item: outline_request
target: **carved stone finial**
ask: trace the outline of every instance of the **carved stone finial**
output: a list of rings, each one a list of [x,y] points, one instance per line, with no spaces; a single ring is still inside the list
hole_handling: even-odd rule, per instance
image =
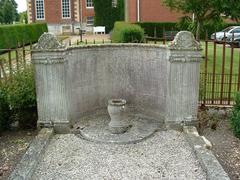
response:
[[[56,36],[52,33],[45,33],[41,35],[39,39],[37,44],[32,48],[37,49],[61,49],[66,47],[63,45],[58,41]]]
[[[170,49],[174,49],[179,50],[177,49],[188,50],[201,50],[201,46],[199,42],[196,41],[192,33],[188,31],[182,31],[178,33],[175,38],[174,41],[172,41],[170,45],[169,44]]]

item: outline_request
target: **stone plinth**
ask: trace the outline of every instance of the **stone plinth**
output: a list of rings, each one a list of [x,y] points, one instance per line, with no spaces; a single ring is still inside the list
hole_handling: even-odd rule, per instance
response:
[[[200,62],[202,58],[200,51],[201,49],[200,44],[194,39],[193,34],[189,32],[185,31],[178,33],[174,40],[169,47],[170,49],[170,54],[167,67],[168,71],[167,89],[167,93],[166,104],[167,108],[165,120],[167,126],[175,128],[181,127],[183,125],[195,125],[197,121],[197,114],[199,91],[200,67]]]
[[[37,95],[38,117],[38,125],[41,127],[50,127],[54,126],[55,130],[61,132],[69,132],[69,126],[70,118],[68,100],[69,100],[68,95],[66,83],[66,68],[67,66],[66,53],[63,46],[59,43],[54,35],[46,33],[41,36],[38,43],[34,48],[32,59],[35,66],[35,75]]]

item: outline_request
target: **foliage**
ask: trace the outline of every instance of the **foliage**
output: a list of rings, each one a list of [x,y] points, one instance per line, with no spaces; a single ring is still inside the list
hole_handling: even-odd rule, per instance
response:
[[[202,27],[199,32],[200,33],[199,36],[200,39],[205,39],[206,37],[206,32],[210,38],[211,34],[217,31],[223,30],[226,27],[231,26],[231,24],[224,23],[224,21],[222,20],[216,21],[210,20],[208,21],[203,23],[202,26]],[[185,30],[192,31],[194,33],[196,33],[196,27],[194,23],[193,23],[191,18],[189,17],[182,17],[178,24],[178,28],[183,29],[181,30]]]
[[[176,31],[185,30],[192,31],[192,19],[188,17],[182,17],[180,21],[176,23],[172,22],[145,22],[135,23],[140,26],[144,29],[145,34],[146,34],[151,37],[153,37],[162,38],[164,33],[163,34],[164,30],[166,34],[167,31]],[[201,30],[200,37],[200,39],[205,39],[206,37],[206,33],[208,34],[208,38],[215,32],[220,31],[230,26],[240,26],[240,23],[226,23],[222,21],[220,22],[208,21],[210,22],[204,23],[204,24]]]
[[[18,18],[17,7],[17,2],[16,4],[15,0],[0,0],[0,23],[9,24],[13,23],[13,22],[18,20],[19,16]]]
[[[14,74],[12,78],[7,82],[8,92],[8,97],[9,105],[10,103],[12,109],[16,110],[19,109],[23,109],[27,108],[36,107],[36,101],[35,88],[34,75],[32,66],[31,66],[24,68],[15,73]]]
[[[5,83],[5,91],[7,103],[11,108],[11,112],[14,118],[14,120],[18,120],[19,122],[19,126],[24,129],[27,128],[32,128],[36,127],[37,118],[36,115],[36,98],[35,87],[34,74],[33,69],[31,65],[29,65],[24,68],[22,67],[21,69],[14,73],[12,77],[3,83]]]
[[[11,115],[10,107],[7,100],[7,95],[6,86],[5,88],[4,84],[0,84],[0,132],[9,128],[11,123],[10,117]]]
[[[211,20],[203,24],[202,28],[200,32],[200,39],[203,39],[203,41],[206,37],[206,33],[208,34],[208,38],[210,38],[211,34],[215,33],[216,32],[221,31],[226,28],[230,26],[240,26],[240,23],[227,23],[223,21],[216,22]],[[195,31],[192,23],[192,19],[190,18],[183,18],[178,22],[177,27],[178,29],[191,31]]]
[[[117,10],[118,12],[117,11],[117,16],[114,22],[115,24],[116,21],[120,21],[125,20],[125,6],[124,2],[126,1],[122,0],[118,0]]]
[[[17,47],[18,43],[24,44],[24,45],[36,42],[43,33],[48,31],[46,23],[37,23],[35,24],[30,24],[24,25],[26,24],[16,25],[4,25],[0,26],[0,35],[1,33],[0,40],[0,49],[4,49],[13,48]]]
[[[176,31],[180,29],[178,28],[177,27],[177,23],[171,22],[142,22],[138,23],[135,23],[140,26],[144,29],[145,34],[146,34],[151,37],[163,37],[164,31],[165,29],[165,33],[167,31],[173,31],[171,30]]]
[[[139,25],[127,23],[125,22],[116,22],[114,26],[113,33],[112,31],[112,36],[111,38],[113,42],[120,43],[127,43],[132,42],[136,43],[143,42],[144,36],[144,31]]]
[[[218,1],[220,0],[164,0],[164,3],[172,9],[180,11],[185,14],[194,14],[195,18],[194,22],[192,19],[190,29],[191,27],[192,32],[195,32],[196,34],[197,39],[200,39],[201,30],[203,29],[204,24],[207,24],[211,22],[217,23],[216,22],[221,23],[222,21],[222,14],[224,14],[228,16],[226,17],[230,17],[235,20],[238,20],[240,17],[239,10],[240,12],[240,3],[236,0],[221,0],[221,2]]]
[[[95,21],[95,23],[94,21],[95,26],[105,26],[106,28],[106,32],[110,32],[111,31],[113,27],[115,22],[120,20],[124,20],[124,0],[118,0],[117,5],[117,7],[113,7],[112,2],[112,0],[94,0],[94,1]]]
[[[235,101],[236,103],[233,109],[233,111],[230,119],[232,128],[234,133],[236,137],[240,138],[240,93],[237,93]]]
[[[20,23],[22,23],[27,24],[28,22],[28,16],[27,11],[26,11],[19,13],[20,19],[20,21],[19,19]]]

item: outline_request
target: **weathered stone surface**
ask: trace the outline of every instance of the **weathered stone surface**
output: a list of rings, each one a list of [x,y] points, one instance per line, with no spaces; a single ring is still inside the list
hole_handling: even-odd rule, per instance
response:
[[[45,34],[41,35],[38,41],[38,42],[33,48],[37,50],[43,50],[56,49],[60,49],[65,48],[64,45],[63,45],[58,41],[56,36],[54,34],[50,33],[43,33]]]
[[[127,144],[136,143],[144,140],[152,136],[156,131],[160,129],[164,129],[164,121],[154,120],[153,118],[145,116],[139,113],[135,112],[125,112],[124,117],[123,117],[128,123],[130,125],[126,132],[122,134],[112,134],[109,128],[108,123],[110,122],[110,118],[105,111],[98,111],[87,116],[80,118],[79,122],[75,126],[74,124],[74,129],[76,129],[75,133],[80,133],[79,136],[87,140],[95,142],[107,143],[122,144]]]
[[[57,132],[62,132],[58,130],[60,129],[64,130],[64,134],[69,126],[70,119],[69,110],[69,97],[68,92],[66,71],[67,65],[66,55],[65,52],[49,52],[41,51],[38,53],[33,53],[32,57],[32,61],[35,66],[35,77],[37,94],[38,114],[38,123],[40,127],[54,127]]]
[[[51,129],[43,128],[39,133],[30,145],[27,151],[22,158],[20,162],[17,166],[12,173],[9,178],[9,180],[31,180],[34,172],[35,171],[38,164],[41,159],[41,158],[45,151],[45,149],[47,146],[53,134],[53,129]]]
[[[170,46],[170,55],[167,67],[168,74],[167,79],[167,85],[166,108],[166,114],[165,118],[167,127],[172,128],[179,129],[185,125],[192,125],[196,124],[197,120],[197,114],[199,91],[200,67],[200,63],[202,59],[201,51],[200,50],[200,46],[194,38],[192,33],[184,31],[178,33],[173,42]]]
[[[178,33],[175,38],[173,42],[172,41],[169,47],[172,49],[179,50],[201,50],[201,46],[200,43],[197,42],[194,37],[192,33],[188,31],[182,31]]]
[[[193,127],[189,126],[188,128],[186,125],[183,129],[187,140],[192,147],[203,168],[207,175],[207,179],[210,180],[230,180],[230,179],[227,174],[222,167],[212,152],[212,151],[208,149],[208,142],[206,145],[206,143],[202,137],[200,136],[199,135],[195,127]]]
[[[125,115],[126,100],[122,99],[112,99],[108,101],[108,113],[110,117],[111,120],[108,125],[110,131],[114,134],[121,134],[125,133],[128,129],[130,124],[128,122]]]
[[[120,98],[126,99],[129,105],[135,106],[138,110],[147,115],[150,114],[157,119],[165,118],[167,124],[179,126],[186,124],[190,124],[196,120],[198,102],[199,84],[199,74],[201,55],[197,42],[193,39],[193,35],[188,32],[180,32],[176,38],[175,43],[171,47],[166,46],[138,44],[114,44],[92,45],[76,47],[72,47],[62,50],[50,49],[46,51],[37,51],[33,52],[33,61],[36,67],[36,76],[38,103],[39,123],[45,124],[59,122],[57,123],[77,122],[82,115],[102,108],[106,108],[109,99]],[[44,48],[48,46],[43,45]],[[49,46],[50,48],[55,46]]]

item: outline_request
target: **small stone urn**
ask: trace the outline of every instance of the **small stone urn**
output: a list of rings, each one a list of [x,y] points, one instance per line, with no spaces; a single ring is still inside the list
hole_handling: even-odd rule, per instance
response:
[[[126,132],[129,126],[129,125],[126,120],[124,114],[126,102],[126,100],[122,99],[113,99],[108,101],[108,112],[110,116],[111,120],[109,124],[109,130],[114,134],[122,134]]]

